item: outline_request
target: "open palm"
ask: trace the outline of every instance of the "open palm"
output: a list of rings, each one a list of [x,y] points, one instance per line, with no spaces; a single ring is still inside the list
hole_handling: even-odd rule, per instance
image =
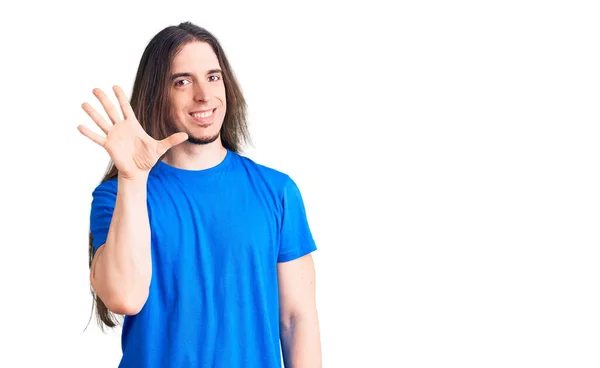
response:
[[[103,136],[94,132],[82,125],[78,125],[78,130],[84,135],[104,148],[108,153],[119,171],[120,176],[127,179],[132,179],[148,173],[156,163],[161,156],[171,148],[187,140],[187,133],[176,133],[163,140],[158,141],[148,135],[140,125],[122,89],[118,86],[114,86],[113,90],[119,102],[123,116],[122,119],[116,108],[105,93],[99,89],[93,89],[94,95],[98,98],[113,124],[109,123],[86,102],[81,106],[107,136]]]

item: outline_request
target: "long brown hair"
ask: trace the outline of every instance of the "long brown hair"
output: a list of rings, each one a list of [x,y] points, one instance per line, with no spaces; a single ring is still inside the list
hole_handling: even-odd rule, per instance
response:
[[[220,132],[221,140],[224,147],[236,153],[241,153],[245,143],[251,143],[247,123],[246,103],[240,87],[226,56],[217,38],[205,29],[190,22],[183,22],[176,26],[168,26],[154,36],[145,49],[141,58],[134,83],[130,103],[137,118],[144,130],[152,137],[157,140],[164,139],[176,132],[174,127],[170,120],[169,75],[171,74],[172,62],[174,58],[184,45],[197,41],[208,43],[212,48],[218,58],[222,72],[226,93],[227,109]],[[112,328],[119,324],[119,318],[107,308],[91,287],[92,297],[96,307],[96,316],[99,327],[104,330],[105,326]],[[114,178],[118,177],[118,171],[111,159],[101,183]],[[91,270],[94,255],[93,238],[90,231],[89,238],[89,266]]]

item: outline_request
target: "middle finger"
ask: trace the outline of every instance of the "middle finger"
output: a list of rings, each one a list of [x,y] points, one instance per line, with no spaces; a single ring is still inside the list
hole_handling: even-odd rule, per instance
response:
[[[104,108],[109,117],[113,124],[115,124],[122,119],[117,110],[108,97],[103,91],[98,88],[93,89],[93,93],[98,99]]]

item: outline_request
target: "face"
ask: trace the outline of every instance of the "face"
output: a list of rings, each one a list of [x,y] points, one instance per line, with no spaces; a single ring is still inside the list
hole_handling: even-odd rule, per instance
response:
[[[189,142],[199,144],[208,144],[220,138],[219,133],[226,113],[226,92],[218,59],[209,44],[202,42],[192,42],[185,45],[174,59],[170,79],[170,91],[172,111],[172,119],[177,131],[186,132],[189,137]]]

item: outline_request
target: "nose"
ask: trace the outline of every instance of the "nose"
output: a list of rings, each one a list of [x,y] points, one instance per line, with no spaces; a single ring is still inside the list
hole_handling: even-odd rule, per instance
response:
[[[199,101],[206,102],[210,100],[212,98],[209,86],[205,85],[206,84],[197,83],[195,86],[194,93],[194,97],[195,101]]]

